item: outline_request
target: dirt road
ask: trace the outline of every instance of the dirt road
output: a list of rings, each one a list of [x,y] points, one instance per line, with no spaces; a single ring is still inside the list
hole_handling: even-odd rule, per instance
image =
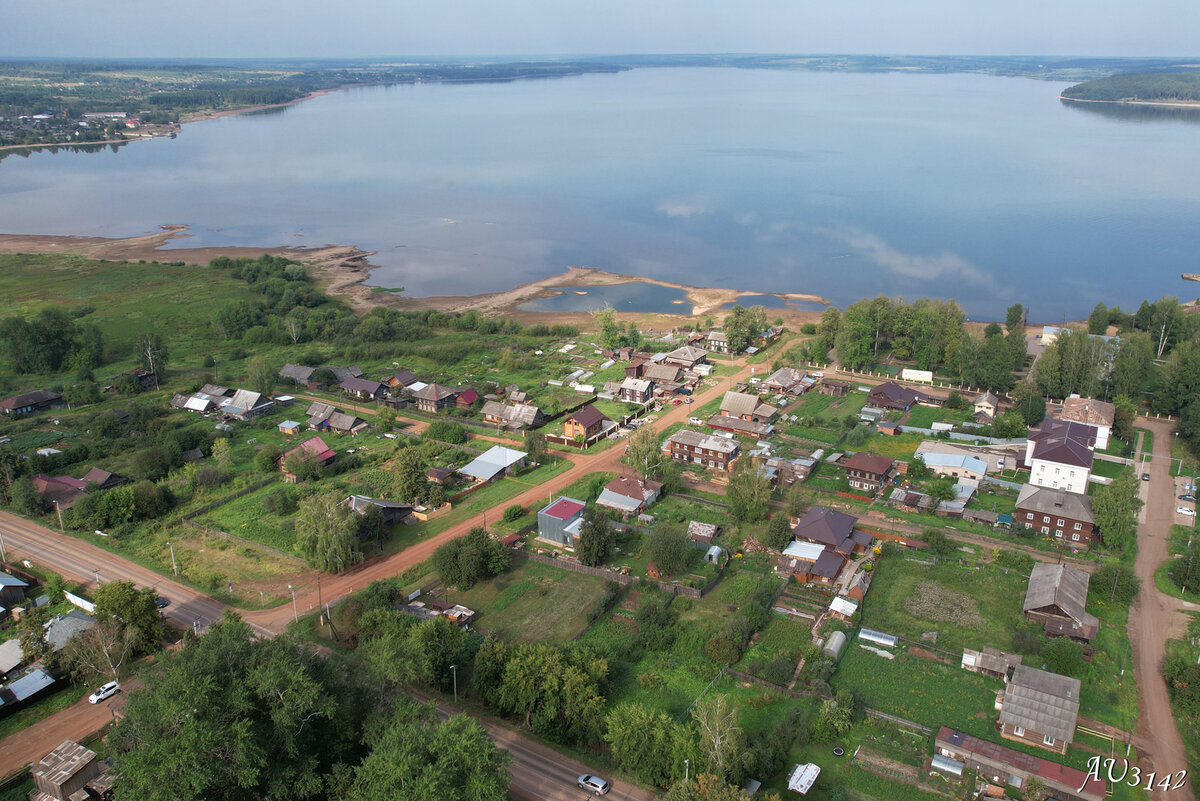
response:
[[[0,739],[0,776],[7,776],[29,764],[37,761],[66,740],[81,741],[98,732],[113,721],[125,703],[125,691],[138,687],[141,683],[135,678],[123,684],[123,692],[97,704],[90,704],[86,695],[71,706],[29,726],[16,734]]]
[[[1187,621],[1182,609],[1198,610],[1196,605],[1165,595],[1155,588],[1154,572],[1168,558],[1167,547],[1170,530],[1175,518],[1174,482],[1170,474],[1170,445],[1173,434],[1173,425],[1166,421],[1140,421],[1136,426],[1154,432],[1153,460],[1145,462],[1150,482],[1141,482],[1141,496],[1145,504],[1141,514],[1135,570],[1142,583],[1142,589],[1130,612],[1127,628],[1132,645],[1140,705],[1140,715],[1134,742],[1140,755],[1139,766],[1144,777],[1153,770],[1160,776],[1186,769],[1185,750],[1171,710],[1166,684],[1161,674],[1166,640],[1184,634]],[[1195,801],[1191,779],[1181,789],[1173,791],[1151,791],[1150,798],[1174,801]]]

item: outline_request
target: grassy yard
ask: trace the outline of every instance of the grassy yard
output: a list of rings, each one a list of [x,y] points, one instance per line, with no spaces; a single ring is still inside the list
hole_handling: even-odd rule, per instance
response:
[[[931,428],[933,422],[961,423],[972,420],[972,409],[960,409],[956,410],[918,405],[910,410],[906,425],[923,428]]]
[[[451,590],[447,593],[447,600],[464,605],[478,612],[477,628],[507,639],[559,641],[575,639],[587,628],[587,615],[604,592],[605,583],[602,579],[529,561],[516,561],[512,570],[488,581],[482,582],[466,592]]]
[[[862,449],[896,460],[911,461],[921,442],[929,438],[923,435],[908,433],[893,435],[872,433]]]
[[[859,392],[851,392],[844,396],[840,397],[825,395],[815,391],[811,391],[803,397],[801,401],[788,409],[788,414],[795,414],[802,417],[843,418],[848,414],[857,415],[866,404],[868,394]]]
[[[865,627],[918,640],[923,632],[938,631],[936,647],[957,654],[965,647],[977,649],[985,645],[1011,651],[1013,631],[1019,622],[1028,576],[990,563],[975,568],[960,564],[957,558],[943,558],[930,568],[900,554],[878,558],[870,590],[863,607],[863,623]]]
[[[1103,460],[1097,459],[1093,463],[1092,471],[1094,475],[1110,478],[1116,478],[1123,472],[1129,469],[1129,466]]]

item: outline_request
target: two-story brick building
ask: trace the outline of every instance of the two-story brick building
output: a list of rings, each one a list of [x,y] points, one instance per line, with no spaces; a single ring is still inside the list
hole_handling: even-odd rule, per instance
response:
[[[664,452],[675,461],[695,464],[724,471],[729,470],[732,462],[736,459],[740,451],[740,443],[736,440],[684,429],[670,436],[664,443]]]
[[[848,484],[853,488],[869,492],[877,491],[886,481],[894,461],[883,456],[864,452],[860,452],[853,455],[843,463],[847,473]]]

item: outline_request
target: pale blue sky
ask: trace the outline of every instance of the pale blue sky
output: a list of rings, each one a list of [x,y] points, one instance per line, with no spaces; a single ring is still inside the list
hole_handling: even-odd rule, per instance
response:
[[[85,57],[351,57],[498,54],[601,54],[698,52],[1175,56],[1195,55],[1200,6],[1195,0],[994,0],[986,5],[976,0],[567,0],[445,0],[441,2],[389,0],[127,0],[106,4],[88,0],[0,0],[0,57],[78,56]]]

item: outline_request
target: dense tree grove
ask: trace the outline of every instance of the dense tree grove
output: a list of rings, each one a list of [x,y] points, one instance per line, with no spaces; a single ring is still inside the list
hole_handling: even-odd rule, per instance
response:
[[[438,548],[433,557],[433,564],[443,582],[466,590],[480,579],[497,575],[508,569],[512,558],[510,552],[496,540],[492,539],[483,527],[475,527],[463,536],[450,541]]]
[[[725,318],[723,327],[727,338],[730,353],[741,353],[756,342],[759,335],[768,327],[766,313],[764,307],[756,305],[747,309],[736,303],[731,309],[729,315]]]
[[[104,362],[104,339],[98,327],[93,324],[78,324],[68,312],[60,308],[52,307],[43,309],[30,318],[16,316],[0,319],[0,344],[7,367],[17,373],[49,373],[65,369],[96,368]]]

